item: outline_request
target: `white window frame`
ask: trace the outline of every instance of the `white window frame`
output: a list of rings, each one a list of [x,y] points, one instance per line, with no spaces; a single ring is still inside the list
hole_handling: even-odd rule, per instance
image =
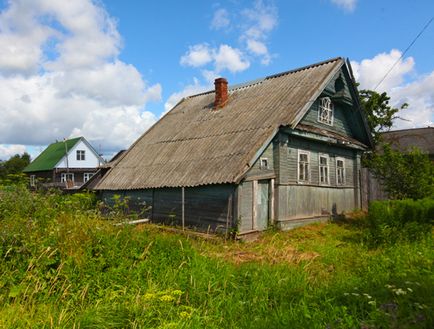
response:
[[[30,175],[29,179],[30,185],[31,187],[35,187],[36,185],[36,176],[34,175]]]
[[[298,150],[297,161],[297,182],[300,183],[309,183],[310,181],[311,174],[310,161],[310,152],[308,151]],[[306,155],[307,157],[307,162],[305,166],[303,166],[304,175],[304,179],[300,179],[300,156],[302,155]]]
[[[76,150],[76,160],[79,161],[85,161],[86,156],[85,155],[85,150]]]
[[[330,183],[330,162],[329,155],[325,154],[320,154],[319,153],[318,158],[319,176],[318,174],[319,184],[321,185],[329,185]],[[324,165],[321,164],[321,158],[327,159],[326,160],[326,164]],[[325,180],[321,180],[324,176]],[[325,174],[324,172],[325,170]]]
[[[94,174],[95,173],[83,173],[83,181],[84,183],[88,181]]]
[[[73,182],[75,181],[74,178],[74,173],[61,173],[61,182],[63,183],[67,181],[69,176],[72,179],[69,179]]]
[[[341,157],[336,157],[336,185],[340,186],[344,186],[346,183],[346,176],[345,163],[345,159]],[[340,160],[342,163],[342,167],[339,167],[338,164]]]
[[[260,169],[269,169],[269,163],[268,158],[263,157],[261,158],[260,159]]]
[[[318,114],[318,122],[328,125],[333,126],[334,118],[334,107],[332,102],[330,98],[328,97],[324,97],[319,99]]]

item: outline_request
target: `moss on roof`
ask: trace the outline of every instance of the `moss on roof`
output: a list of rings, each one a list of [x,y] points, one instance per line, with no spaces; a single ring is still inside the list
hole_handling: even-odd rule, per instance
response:
[[[53,143],[48,146],[44,151],[23,170],[23,172],[31,172],[52,170],[61,159],[65,156],[67,147],[68,150],[72,149],[81,138],[82,137],[78,137],[64,141]],[[65,144],[67,145],[65,149]]]

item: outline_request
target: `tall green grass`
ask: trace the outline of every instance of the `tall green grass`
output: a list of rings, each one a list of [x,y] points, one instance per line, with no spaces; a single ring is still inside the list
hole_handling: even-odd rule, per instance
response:
[[[425,199],[415,200],[408,199],[404,200],[376,201],[370,204],[367,225],[368,229],[367,233],[367,237],[371,244],[375,245],[384,244],[393,244],[404,241],[414,241],[431,234],[432,226],[434,222],[434,199],[426,198]]]
[[[364,226],[358,227],[357,223],[315,225],[287,232],[266,232],[259,241],[252,243],[211,239],[191,238],[150,225],[138,226],[113,226],[113,222],[102,218],[96,209],[94,196],[90,194],[64,195],[52,192],[42,194],[29,192],[25,188],[14,187],[0,189],[0,328],[430,328],[434,327],[434,318],[431,311],[434,305],[433,246],[431,237],[373,248],[364,243]]]

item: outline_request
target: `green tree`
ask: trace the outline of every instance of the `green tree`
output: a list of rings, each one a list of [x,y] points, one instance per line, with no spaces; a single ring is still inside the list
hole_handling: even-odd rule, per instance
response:
[[[361,90],[359,93],[360,104],[367,117],[368,124],[372,135],[375,146],[380,141],[380,137],[382,132],[390,130],[395,120],[401,118],[396,114],[400,111],[408,107],[407,103],[402,104],[399,108],[393,107],[389,104],[390,98],[386,92],[381,93],[371,90]]]
[[[8,175],[12,175],[21,173],[26,166],[30,163],[30,156],[28,153],[24,153],[21,155],[17,154],[13,156],[9,159],[5,161],[1,161],[0,164],[0,179],[5,179]]]
[[[385,190],[388,194],[389,198],[394,199],[404,199],[408,198],[415,199],[419,199],[427,197],[434,197],[434,165],[430,160],[427,154],[421,152],[419,149],[415,148],[407,152],[402,152],[395,150],[388,144],[383,144],[381,149],[374,152],[371,155],[366,161],[373,175],[382,182]]]

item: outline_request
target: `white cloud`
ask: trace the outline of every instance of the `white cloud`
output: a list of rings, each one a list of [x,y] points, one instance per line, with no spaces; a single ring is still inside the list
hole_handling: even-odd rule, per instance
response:
[[[22,154],[26,151],[26,147],[23,145],[0,145],[0,160],[7,160],[11,157],[17,154]]]
[[[393,49],[388,53],[381,53],[370,59],[363,59],[360,63],[354,62],[351,63],[354,70],[356,80],[360,82],[362,88],[371,89],[376,87],[391,68],[397,62],[396,66],[390,72],[381,84],[379,88],[387,91],[402,84],[403,81],[406,74],[410,73],[414,67],[414,59],[411,57],[404,59],[400,59],[402,54],[399,50]]]
[[[352,12],[355,10],[357,4],[357,0],[331,0],[332,3],[345,10],[345,11]]]
[[[382,53],[375,56],[371,59],[365,59],[360,62],[352,61],[351,63],[355,78],[360,84],[361,89],[374,89],[384,76],[396,62],[396,65],[377,89],[377,92],[381,92],[386,91],[391,98],[391,106],[399,106],[405,102],[409,104],[408,108],[399,113],[399,116],[406,120],[395,120],[394,129],[399,129],[432,126],[434,117],[434,72],[424,75],[418,75],[413,71],[416,65],[415,60],[411,57],[401,59],[397,62],[402,53],[398,50],[392,50],[388,53]]]
[[[271,61],[271,57],[268,51],[267,47],[263,42],[251,39],[250,39],[248,40],[247,41],[247,49],[254,54],[260,56],[262,56],[261,63],[265,65],[268,65]]]
[[[400,129],[420,127],[433,126],[434,124],[434,72],[432,72],[426,76],[418,77],[415,81],[393,89],[390,93],[391,98],[395,104],[401,104],[405,102],[409,104],[408,108],[399,113],[399,116],[406,120],[397,120],[395,127]]]
[[[212,55],[212,49],[206,44],[198,44],[190,47],[186,54],[182,56],[180,62],[182,65],[196,67],[200,67],[207,64],[213,60]]]
[[[203,72],[213,72],[213,74],[217,74],[225,70],[227,70],[233,73],[242,71],[246,69],[250,66],[250,62],[245,57],[241,50],[237,49],[225,44],[220,45],[219,48],[212,48],[206,44],[200,44],[189,47],[188,53],[181,57],[181,64],[196,67],[203,67],[211,62],[214,67],[213,71],[203,70]]]
[[[271,61],[273,57],[269,52],[267,44],[267,40],[272,30],[277,26],[278,20],[278,12],[272,1],[256,0],[250,8],[245,8],[238,12],[229,12],[223,8],[219,8],[215,11],[211,24],[211,29],[219,30],[225,28],[239,33],[239,46],[234,46],[224,43],[215,46],[211,46],[207,43],[200,43],[189,47],[188,51],[181,57],[180,64],[184,66],[188,66],[196,68],[201,68],[201,72],[207,83],[211,82],[224,71],[235,73],[243,71],[249,68],[254,58],[258,58],[262,65],[268,65]],[[233,19],[231,22],[230,15]]]
[[[184,87],[181,91],[173,93],[172,96],[171,94],[165,104],[165,110],[164,114],[171,110],[181,99],[185,97],[203,92],[212,88],[211,84],[207,85],[204,85],[200,84],[199,80],[195,78],[193,82],[193,84],[190,84]]]
[[[211,24],[211,28],[217,30],[224,28],[226,28],[230,25],[230,21],[229,14],[227,10],[223,8],[218,8],[214,13],[214,15]]]
[[[216,72],[220,72],[226,69],[233,73],[243,71],[248,68],[250,64],[248,60],[243,58],[243,53],[239,49],[233,48],[227,45],[220,45],[219,49],[215,55],[215,62]]]
[[[261,64],[268,65],[271,61],[272,56],[271,56],[265,43],[269,35],[278,23],[278,15],[277,8],[271,3],[266,3],[260,0],[256,0],[253,7],[254,8],[246,9],[241,13],[246,22],[243,26],[243,30],[240,39],[245,40],[247,49],[252,54],[261,58]]]
[[[161,84],[149,85],[134,66],[124,63],[118,59],[122,43],[114,21],[101,6],[90,0],[61,1],[37,0],[31,1],[17,0],[9,2],[4,10],[0,12],[0,105],[0,141],[11,144],[46,145],[60,138],[82,134],[91,142],[99,142],[104,149],[117,149],[127,147],[147,128],[156,121],[155,116],[145,110],[146,102],[161,100]]]

